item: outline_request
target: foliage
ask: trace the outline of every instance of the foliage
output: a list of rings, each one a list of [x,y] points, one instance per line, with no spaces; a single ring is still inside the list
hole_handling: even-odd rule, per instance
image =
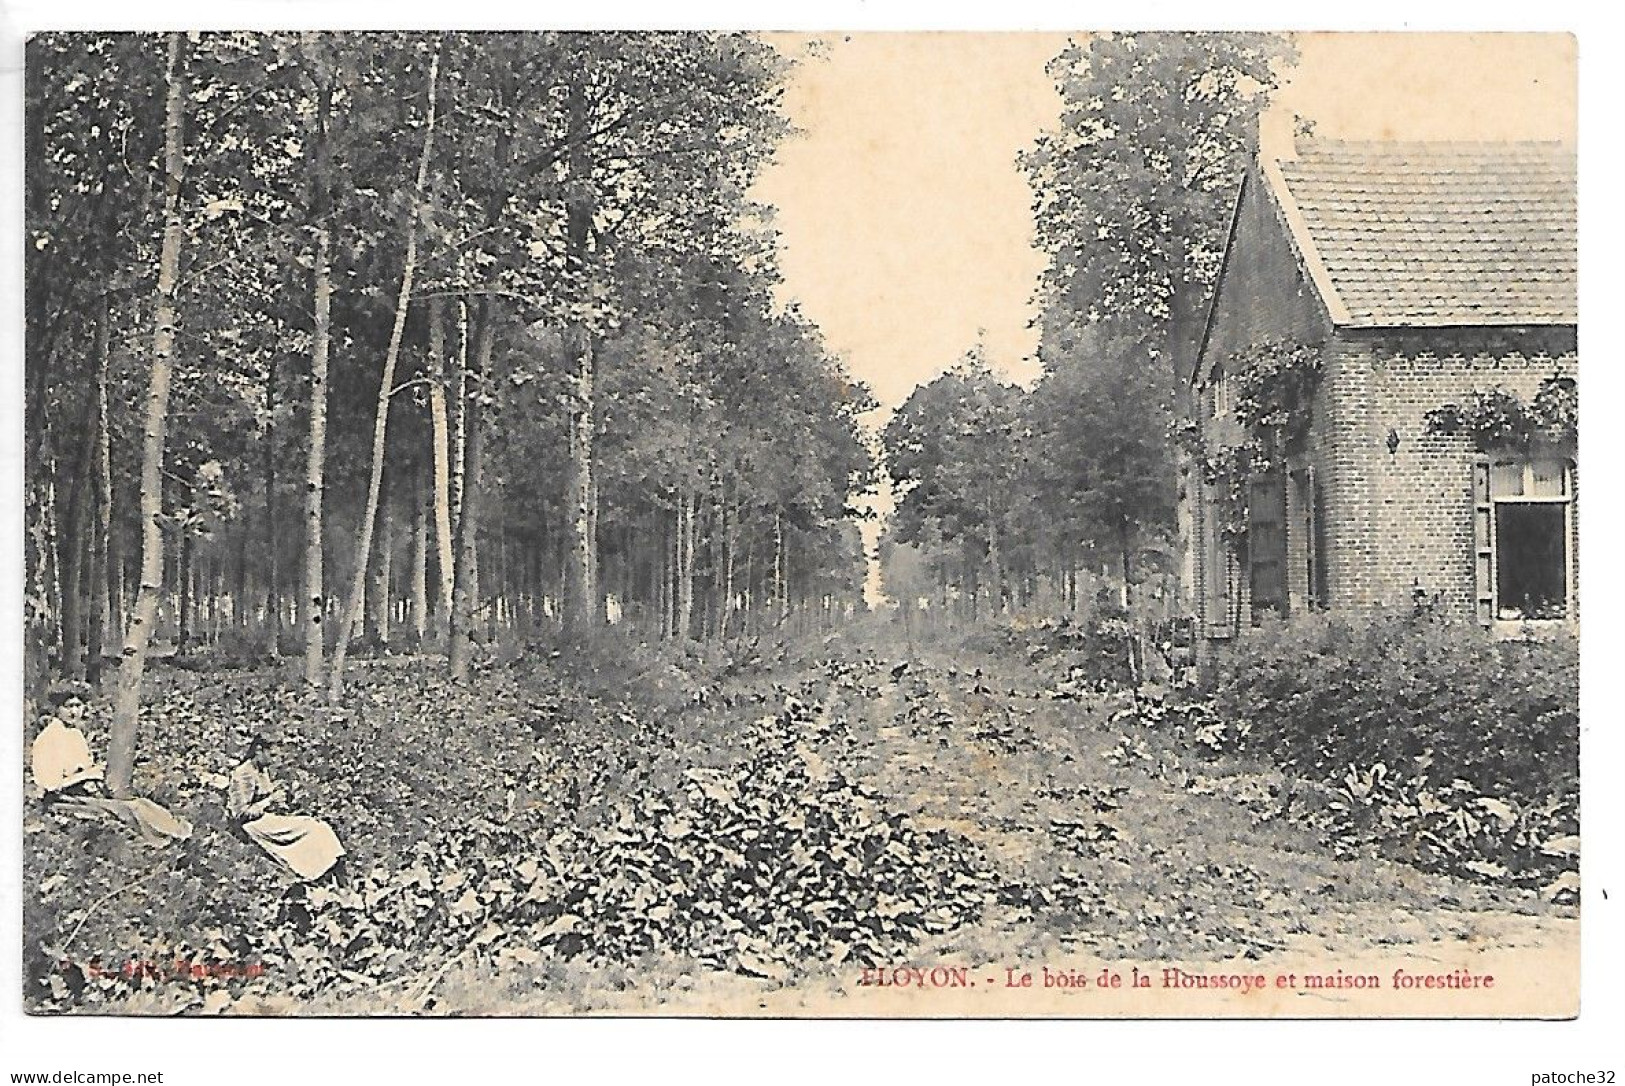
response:
[[[898,498],[893,530],[897,541],[904,543],[936,542],[944,548],[943,558],[956,557],[973,571],[988,562],[995,582],[1002,577],[1000,541],[1019,532],[1013,518],[1022,444],[1022,392],[995,377],[977,346],[941,377],[916,389],[888,422],[882,437],[887,465]],[[992,587],[995,608],[1004,585],[996,583]]]
[[[1039,291],[1046,320],[1129,321],[1143,330],[1163,321],[1168,343],[1184,344],[1206,289],[1216,275],[1230,207],[1247,160],[1256,150],[1257,120],[1297,51],[1285,36],[1269,34],[1108,33],[1071,43],[1048,68],[1064,101],[1060,127],[1044,136],[1022,161],[1034,190],[1039,245],[1050,257]]]
[[[1283,452],[1293,449],[1305,439],[1312,422],[1312,406],[1320,377],[1321,357],[1319,345],[1274,341],[1266,341],[1229,357],[1223,364],[1232,388],[1235,419],[1254,436],[1266,437]]]
[[[1133,682],[1129,645],[1137,630],[1128,613],[1115,602],[1103,601],[1092,606],[1084,615],[1031,620],[1015,619],[981,629],[966,638],[965,648],[972,653],[987,653],[1036,666],[1043,675],[1054,677],[1044,693],[1054,699],[1085,699],[1100,692],[1128,688]]]
[[[1185,432],[1195,439],[1204,482],[1218,493],[1223,520],[1219,529],[1231,539],[1245,536],[1248,524],[1251,482],[1263,473],[1282,470],[1286,455],[1303,444],[1313,420],[1313,401],[1319,385],[1321,362],[1319,346],[1267,340],[1220,362],[1233,401],[1230,418],[1210,422],[1206,433],[1195,427]]]
[[[1226,722],[1230,750],[1262,755],[1294,774],[1336,790],[1344,835],[1382,843],[1423,867],[1471,872],[1524,885],[1547,885],[1575,863],[1561,842],[1578,832],[1578,652],[1572,637],[1534,642],[1495,642],[1475,628],[1419,611],[1365,618],[1325,615],[1268,625],[1220,657],[1211,687],[1210,722]]]
[[[1175,465],[1170,433],[1174,416],[1173,374],[1142,341],[1098,325],[1069,331],[1045,347],[1046,371],[1032,392],[1029,411],[1034,448],[1043,452],[1031,458],[1032,487],[1037,507],[1071,546],[1086,545],[1117,557],[1138,550],[1169,533],[1174,524]]]
[[[939,378],[917,389],[890,420],[882,436],[886,464],[899,498],[884,550],[891,565],[922,559],[923,569],[888,569],[888,580],[915,585],[908,598],[932,595],[923,573],[973,599],[986,595],[998,611],[1004,598],[1039,569],[1072,568],[1099,554],[1139,583],[1141,561],[1165,539],[1173,525],[1175,468],[1168,436],[1172,414],[1172,375],[1156,366],[1143,342],[1095,325],[1072,330],[1047,358],[1047,372],[1030,391],[1003,383],[991,372],[977,347]]]
[[[1134,582],[1134,557],[1157,548],[1174,526],[1179,457],[1178,422],[1188,409],[1180,390],[1198,330],[1203,301],[1216,275],[1235,189],[1256,147],[1257,121],[1296,52],[1289,38],[1268,34],[1109,33],[1070,43],[1048,66],[1064,105],[1059,125],[1021,159],[1033,192],[1038,247],[1048,256],[1037,294],[1045,377],[1033,394],[1033,518],[1044,545],[1069,566],[1090,550],[1117,557],[1125,582]]]
[[[774,617],[826,596],[856,601],[863,564],[846,528],[875,468],[857,418],[873,404],[803,317],[778,305],[777,234],[746,192],[788,128],[780,103],[788,62],[759,38],[714,33],[201,33],[189,40],[182,210],[184,234],[164,523],[195,531],[185,562],[168,562],[160,642],[173,627],[181,579],[220,578],[238,639],[307,605],[292,588],[306,552],[298,544],[310,402],[318,232],[331,236],[331,306],[322,560],[328,586],[390,562],[396,602],[407,595],[412,554],[406,532],[432,479],[431,383],[449,404],[450,440],[466,437],[462,407],[471,398],[488,422],[479,552],[503,557],[480,574],[479,595],[502,597],[501,613],[555,614],[570,507],[568,433],[583,401],[575,333],[589,329],[602,362],[589,429],[599,442],[591,500],[602,583],[639,622],[661,614],[675,495],[686,490],[696,506],[690,576],[708,617],[683,634],[718,634],[725,605],[760,610],[782,588]],[[164,39],[152,34],[37,34],[28,47],[28,298],[28,567],[34,632],[60,660],[62,593],[83,594],[79,614],[121,613],[97,596],[135,583],[136,477],[150,309],[160,223]],[[65,581],[53,564],[89,548],[88,488],[99,330],[107,333],[112,589]],[[389,414],[378,544],[371,556],[354,554],[372,429],[409,232],[421,239]],[[421,199],[415,192],[431,63],[438,63],[439,120]],[[493,374],[471,380],[465,363],[483,320],[495,321]],[[442,365],[428,363],[437,330],[444,341]]]
[[[1578,417],[1577,382],[1567,378],[1551,377],[1544,380],[1533,399],[1527,403],[1514,392],[1499,386],[1489,390],[1475,391],[1466,403],[1448,403],[1428,411],[1425,417],[1429,433],[1447,435],[1466,434],[1480,452],[1504,447],[1525,450],[1540,441],[1572,448],[1577,439]]]
[[[1243,538],[1248,529],[1251,481],[1270,468],[1272,462],[1260,442],[1250,437],[1227,443],[1211,437],[1201,444],[1202,456],[1200,463],[1203,481],[1218,497],[1215,507],[1218,514],[1218,527],[1224,537],[1233,540]]]

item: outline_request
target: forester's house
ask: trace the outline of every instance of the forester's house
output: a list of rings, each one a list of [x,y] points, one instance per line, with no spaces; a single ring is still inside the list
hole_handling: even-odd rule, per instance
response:
[[[1405,603],[1421,596],[1492,629],[1577,620],[1577,474],[1572,429],[1511,441],[1497,424],[1496,405],[1528,406],[1554,389],[1572,397],[1577,378],[1575,161],[1572,150],[1556,144],[1403,144],[1310,142],[1289,157],[1261,158],[1242,185],[1192,377],[1203,449],[1234,447],[1255,433],[1236,418],[1260,402],[1258,375],[1269,371],[1272,351],[1319,369],[1262,472],[1214,474],[1215,459],[1202,452],[1187,480],[1187,564],[1199,634],[1209,642],[1243,634],[1265,614]],[[1451,403],[1472,417],[1453,432],[1428,416]]]

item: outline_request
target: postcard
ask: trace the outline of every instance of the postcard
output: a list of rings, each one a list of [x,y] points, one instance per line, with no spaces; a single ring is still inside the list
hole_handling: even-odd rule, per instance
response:
[[[1566,34],[1088,32],[310,31],[38,32],[26,42],[22,1004],[31,1015],[869,1018],[1573,1018],[1580,1008],[1579,547],[1576,39]]]

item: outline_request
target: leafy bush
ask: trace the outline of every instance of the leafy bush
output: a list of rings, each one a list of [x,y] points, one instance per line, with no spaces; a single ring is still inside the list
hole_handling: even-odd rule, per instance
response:
[[[1572,445],[1577,437],[1578,409],[1577,385],[1572,379],[1553,376],[1545,380],[1530,403],[1526,403],[1517,394],[1503,387],[1476,391],[1466,404],[1447,403],[1426,413],[1428,432],[1445,435],[1468,434],[1481,451],[1504,447],[1528,448],[1539,441],[1554,441],[1563,445]]]
[[[1055,697],[1077,697],[1083,694],[1130,687],[1133,682],[1130,649],[1137,630],[1129,615],[1117,602],[1097,602],[1086,614],[1033,621],[1018,619],[985,627],[967,638],[966,649],[1038,665],[1044,673],[1058,676],[1059,680],[1049,693]]]
[[[1209,749],[1220,739],[1236,752],[1263,755],[1292,774],[1334,787],[1343,835],[1391,845],[1397,854],[1427,868],[1455,870],[1532,885],[1574,869],[1578,820],[1578,646],[1574,637],[1496,642],[1478,628],[1422,611],[1363,617],[1320,615],[1268,626],[1238,643],[1218,662],[1207,692],[1210,700],[1181,710],[1186,717],[1200,717]]]

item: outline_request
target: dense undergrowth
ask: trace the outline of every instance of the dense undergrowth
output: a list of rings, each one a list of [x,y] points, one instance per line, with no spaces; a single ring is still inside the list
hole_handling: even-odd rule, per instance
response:
[[[1064,752],[1031,727],[1031,696],[1084,706],[1102,767],[1135,765],[1194,796],[1219,791],[1241,803],[1257,826],[1282,820],[1311,828],[1331,855],[1381,857],[1564,903],[1577,889],[1576,655],[1572,641],[1501,645],[1423,615],[1354,622],[1329,618],[1259,632],[1218,663],[1206,685],[1132,687],[1124,678],[1120,628],[1081,620],[1010,623],[973,632],[945,671],[809,639],[699,647],[647,646],[611,630],[592,644],[541,641],[482,663],[471,683],[454,685],[425,657],[380,657],[358,663],[347,706],[334,711],[300,689],[286,668],[161,668],[143,720],[138,789],[194,823],[191,839],[159,848],[28,800],[24,823],[26,1004],[31,1010],[124,1013],[407,1013],[489,1005],[582,1006],[617,975],[681,986],[704,974],[729,974],[769,986],[896,960],[951,933],[1030,916],[1085,929],[1134,931],[1171,903],[1128,894],[1149,872],[1133,827],[1091,792],[1089,812],[1027,824],[1019,787],[998,810],[1049,837],[1079,871],[1001,867],[977,838],[917,817],[868,776],[880,724],[948,761],[990,759],[1040,784]],[[286,811],[329,820],[348,851],[340,873],[300,885],[231,828],[222,803],[232,734],[246,726],[268,740],[264,765],[289,791]],[[93,701],[85,727],[95,750],[106,749],[106,706]],[[468,977],[501,978],[503,1001],[481,1003]],[[1191,946],[1224,926],[1213,916],[1188,919]],[[1128,881],[1099,885],[1077,872],[1120,869]],[[1252,945],[1238,926],[1223,945]]]
[[[570,962],[582,973],[662,956],[688,967],[784,981],[809,962],[860,965],[901,958],[915,941],[975,919],[996,891],[984,860],[964,837],[916,828],[824,757],[846,740],[846,721],[768,677],[741,695],[718,693],[733,670],[770,670],[787,655],[783,645],[679,653],[609,638],[588,648],[536,645],[506,666],[484,669],[474,684],[454,687],[417,659],[375,660],[362,669],[348,708],[330,712],[267,671],[168,673],[159,682],[146,719],[138,783],[148,795],[195,822],[191,839],[163,849],[32,804],[25,824],[27,1002],[31,1009],[161,1013],[432,1009],[445,972],[474,956],[552,977]],[[281,875],[258,849],[231,833],[221,802],[229,730],[244,720],[269,740],[268,770],[290,786],[290,810],[327,818],[348,850],[343,872],[306,886]],[[105,710],[94,706],[87,728],[95,747],[105,742]]]
[[[1428,611],[1406,611],[1356,617],[1324,614],[1265,626],[1222,650],[1201,680],[1129,688],[1118,646],[1121,625],[1111,616],[1015,623],[974,635],[974,644],[1037,662],[1050,679],[1050,697],[1081,698],[1121,695],[1125,753],[1153,734],[1165,736],[1194,765],[1237,758],[1278,768],[1292,783],[1275,798],[1274,815],[1313,821],[1336,851],[1371,849],[1425,870],[1452,873],[1494,884],[1541,890],[1550,900],[1573,901],[1578,888],[1578,644],[1571,635],[1496,642],[1475,626],[1452,622]]]
[[[1266,628],[1217,661],[1209,703],[1196,702],[1186,713],[1230,722],[1225,742],[1240,752],[1269,757],[1288,771],[1332,788],[1331,808],[1342,838],[1379,847],[1424,869],[1449,871],[1571,897],[1577,887],[1579,796],[1578,644],[1572,636],[1496,642],[1477,627],[1422,613],[1403,612],[1358,619],[1324,615]]]

